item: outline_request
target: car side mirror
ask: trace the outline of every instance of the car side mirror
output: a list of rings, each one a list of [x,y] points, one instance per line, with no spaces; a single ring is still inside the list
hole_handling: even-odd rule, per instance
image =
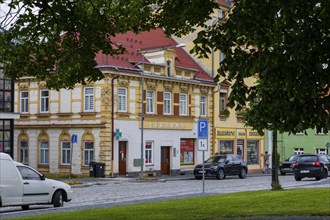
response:
[[[44,176],[43,174],[41,177],[40,175],[40,180],[45,180],[46,178],[45,174]]]
[[[228,164],[229,162],[229,160],[227,160],[226,159],[225,164]]]

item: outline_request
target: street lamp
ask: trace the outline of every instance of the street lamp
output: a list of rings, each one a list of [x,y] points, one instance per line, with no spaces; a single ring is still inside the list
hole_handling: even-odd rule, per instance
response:
[[[142,57],[142,63],[141,82],[142,83],[141,90],[141,99],[142,97],[141,104],[141,159],[141,169],[140,178],[143,178],[144,159],[143,157],[144,155],[143,150],[144,152],[144,68],[145,54],[147,53],[160,51],[168,49],[179,48],[185,47],[186,45],[182,43],[179,44],[165,47],[164,47],[148,49],[146,50],[140,50],[139,53],[141,53]]]

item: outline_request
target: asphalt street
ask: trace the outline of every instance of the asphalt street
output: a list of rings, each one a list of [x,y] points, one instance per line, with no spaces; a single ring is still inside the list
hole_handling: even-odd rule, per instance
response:
[[[211,178],[205,179],[205,189],[203,194],[203,180],[194,180],[193,176],[186,175],[173,177],[168,177],[146,180],[142,180],[135,178],[102,178],[98,179],[90,178],[77,180],[83,183],[72,187],[74,192],[74,197],[72,201],[64,204],[64,207],[55,209],[48,205],[38,206],[31,206],[30,210],[26,211],[22,211],[20,207],[12,207],[0,208],[0,219],[36,215],[47,213],[62,212],[94,208],[101,208],[134,204],[140,203],[160,201],[164,200],[185,198],[229,193],[246,191],[263,190],[271,189],[271,175],[255,175],[251,174],[245,179],[240,179],[235,176],[231,177],[227,177],[223,180],[218,180]],[[299,182],[295,181],[293,175],[288,175],[284,176],[280,176],[280,183],[284,189],[301,188],[330,187],[330,178],[319,181],[306,178]],[[330,218],[316,217],[312,219],[328,219]]]

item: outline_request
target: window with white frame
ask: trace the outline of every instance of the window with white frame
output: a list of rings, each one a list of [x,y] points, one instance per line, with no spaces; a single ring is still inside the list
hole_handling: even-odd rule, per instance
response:
[[[227,94],[222,92],[220,92],[220,94],[219,107],[220,111],[224,111],[226,108],[226,102]]]
[[[121,87],[119,88],[118,89],[118,112],[127,112],[127,88]]]
[[[294,148],[294,155],[297,155],[304,154],[304,148]]]
[[[327,149],[323,148],[316,148],[315,150],[317,151],[314,153],[319,154],[327,154]]]
[[[201,96],[200,105],[200,116],[201,116],[205,117],[206,115],[206,96]]]
[[[315,134],[318,135],[322,135],[326,134],[324,133],[324,129],[322,128],[317,129],[319,128],[315,128]]]
[[[71,143],[68,141],[65,141],[61,142],[61,163],[64,165],[69,165],[71,162],[71,145],[70,147]]]
[[[155,99],[154,95],[154,91],[150,90],[149,91],[148,89],[147,94],[146,101],[147,99],[146,113],[154,113],[154,99]]]
[[[20,162],[26,164],[28,163],[28,142],[26,141],[20,141]]]
[[[145,165],[148,165],[153,164],[153,141],[146,141],[145,146]]]
[[[48,112],[49,110],[49,91],[47,90],[41,90],[40,93],[40,112]]]
[[[85,141],[84,144],[84,165],[89,165],[89,163],[94,161],[94,142],[92,141]]]
[[[304,131],[299,131],[301,132],[298,132],[294,135],[304,135]]]
[[[171,111],[172,101],[171,93],[169,92],[164,92],[164,115],[171,115]]]
[[[20,94],[20,99],[21,99],[20,101],[21,113],[27,113],[28,111],[28,91],[21,91]]]
[[[182,94],[181,92],[180,97],[180,115],[184,116],[187,115],[187,94]]]
[[[49,162],[49,142],[44,140],[40,142],[40,164],[48,164]]]
[[[95,111],[94,110],[94,88],[92,87],[85,87],[84,90],[84,111],[89,112]]]

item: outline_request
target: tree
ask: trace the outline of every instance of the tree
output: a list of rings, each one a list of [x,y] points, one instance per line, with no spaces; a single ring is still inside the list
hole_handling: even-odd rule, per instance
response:
[[[35,0],[0,0],[2,11],[6,5],[8,9],[5,14],[0,12],[0,29],[4,30],[0,35],[0,61],[6,65],[6,75],[14,79],[24,76],[33,76],[40,80],[45,80],[49,88],[57,89],[64,88],[73,88],[76,83],[85,83],[85,81],[95,81],[103,78],[103,74],[96,68],[95,55],[100,51],[110,55],[124,52],[124,48],[111,41],[111,37],[129,31],[137,33],[159,27],[163,27],[167,33],[179,35],[188,33],[198,26],[203,26],[216,5],[210,0],[178,0],[172,1],[160,0]]]
[[[330,1],[326,0],[294,1],[271,0],[265,1],[258,1],[238,0],[232,9],[225,22],[219,22],[198,34],[193,51],[203,57],[210,53],[211,49],[220,50],[225,54],[225,58],[219,70],[218,79],[220,75],[232,83],[232,91],[229,98],[229,105],[239,110],[245,108],[245,123],[262,133],[264,129],[277,130],[281,132],[290,132],[295,133],[303,131],[309,128],[322,128],[327,131],[330,129],[330,75],[329,71],[330,31]],[[251,86],[245,85],[245,78],[255,77],[256,81],[255,85]]]

